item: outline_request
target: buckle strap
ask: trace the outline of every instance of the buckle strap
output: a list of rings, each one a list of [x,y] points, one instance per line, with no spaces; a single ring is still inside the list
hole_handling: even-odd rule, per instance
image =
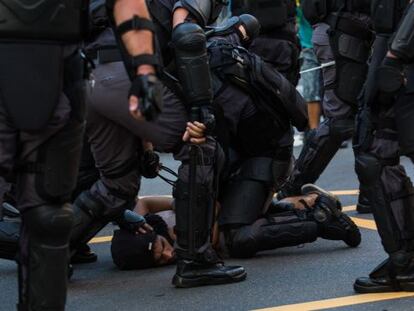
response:
[[[139,55],[131,57],[131,65],[135,68],[136,68],[142,65],[152,65],[156,67],[160,65],[160,64],[159,60],[157,56],[153,54],[143,54]]]
[[[154,33],[155,31],[154,25],[152,21],[148,19],[142,18],[136,15],[135,14],[132,18],[120,24],[117,28],[117,32],[121,35],[129,31],[134,30],[148,30]]]

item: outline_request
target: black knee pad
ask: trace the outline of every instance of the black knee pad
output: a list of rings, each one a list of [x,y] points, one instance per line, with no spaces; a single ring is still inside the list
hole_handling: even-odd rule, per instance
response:
[[[66,126],[40,147],[37,162],[33,164],[36,170],[35,175],[35,183],[36,189],[40,196],[49,201],[61,203],[66,202],[70,199],[71,193],[75,189],[76,185],[82,147],[82,138],[84,130],[84,123],[70,120]]]
[[[41,206],[29,210],[23,214],[23,220],[30,234],[30,238],[34,240],[41,240],[44,245],[61,245],[68,241],[73,224],[73,211],[70,204],[65,204],[62,206]]]
[[[329,122],[330,135],[336,140],[341,142],[348,139],[352,137],[354,129],[354,119],[330,119]]]
[[[273,166],[273,159],[261,157],[262,158],[252,158],[245,161],[236,172],[223,190],[220,200],[221,208],[219,222],[220,225],[235,224],[250,224],[256,220],[263,212],[265,203],[271,193],[271,190],[274,183],[273,169],[278,169]]]
[[[112,209],[108,208],[89,193],[89,191],[83,191],[76,199],[73,204],[74,216],[74,222],[71,234],[71,249],[77,249],[78,246],[86,243],[98,233],[109,221],[114,220],[122,214],[123,210],[119,209]]]
[[[370,185],[378,181],[380,177],[383,166],[380,160],[373,155],[366,153],[355,153],[355,170],[361,184],[366,185]]]

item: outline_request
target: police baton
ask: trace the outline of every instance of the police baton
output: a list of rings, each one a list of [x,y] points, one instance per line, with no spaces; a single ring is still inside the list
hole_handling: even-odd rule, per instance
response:
[[[193,234],[194,221],[193,216],[194,214],[193,209],[197,204],[197,188],[196,184],[197,180],[197,172],[198,150],[198,146],[190,143],[189,150],[189,195],[188,218],[189,221],[188,226],[188,248],[190,256],[194,256],[194,248],[195,250],[194,241],[194,232]],[[199,106],[192,106],[190,113],[190,122],[200,121],[201,110]]]
[[[335,65],[336,63],[335,61],[331,61],[331,62],[321,64],[321,66],[316,67],[308,69],[301,71],[300,70],[300,74],[311,72],[323,69],[324,68],[330,67]]]

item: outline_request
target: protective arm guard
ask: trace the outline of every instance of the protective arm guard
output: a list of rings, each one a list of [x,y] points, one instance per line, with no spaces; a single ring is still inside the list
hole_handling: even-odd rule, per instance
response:
[[[131,79],[136,76],[136,68],[143,64],[152,65],[156,67],[160,64],[158,57],[154,54],[130,55],[125,46],[122,39],[122,35],[130,31],[139,30],[146,30],[151,31],[154,36],[155,30],[154,25],[152,21],[135,15],[131,19],[124,22],[117,26],[114,19],[114,11],[113,11],[116,0],[107,0],[107,9],[110,22],[115,34],[127,71]]]
[[[116,0],[107,0],[106,4],[110,23],[114,31],[126,69],[132,82],[129,96],[134,95],[139,99],[139,109],[146,119],[150,121],[156,118],[162,110],[162,87],[160,82],[157,77],[151,74],[149,75],[137,75],[137,68],[141,65],[151,65],[155,67],[157,74],[159,71],[160,61],[156,53],[156,47],[153,42],[154,54],[149,54],[131,55],[127,50],[122,39],[122,35],[130,31],[139,30],[147,30],[153,32],[153,39],[155,36],[155,29],[152,21],[135,15],[129,20],[127,20],[117,26],[114,19],[114,14],[113,10]]]
[[[210,129],[214,126],[212,116],[209,112],[213,97],[213,91],[206,45],[206,37],[204,32],[197,24],[191,23],[183,23],[175,27],[172,34],[172,41],[174,48],[176,65],[179,79],[183,89],[186,102],[191,111],[192,119],[198,120],[202,122]]]
[[[412,2],[407,9],[404,17],[392,41],[390,51],[399,58],[405,63],[410,63],[414,61],[414,5]]]

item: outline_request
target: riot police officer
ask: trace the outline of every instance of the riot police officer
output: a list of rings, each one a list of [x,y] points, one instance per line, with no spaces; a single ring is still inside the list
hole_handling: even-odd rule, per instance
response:
[[[403,166],[400,165],[400,154],[406,154],[412,158],[412,125],[413,119],[412,96],[414,81],[412,77],[413,69],[405,64],[412,64],[414,55],[414,6],[406,1],[387,1],[375,0],[372,6],[372,16],[376,33],[376,37],[367,81],[363,90],[357,122],[357,131],[355,139],[356,169],[360,182],[367,186],[369,198],[383,247],[388,257],[366,277],[358,278],[354,284],[355,291],[361,293],[372,293],[404,290],[414,291],[413,257],[414,245],[414,187]],[[390,50],[387,52],[391,36]],[[405,8],[405,17],[401,20]]]
[[[369,15],[370,1],[336,0],[306,0],[301,3],[306,18],[314,27],[313,39],[314,49],[320,63],[325,64],[335,61],[335,66],[328,66],[323,69],[324,88],[323,108],[325,119],[316,129],[309,131],[307,140],[293,170],[289,180],[280,192],[279,197],[285,197],[299,192],[301,185],[311,182],[315,182],[334,156],[343,142],[352,137],[354,126],[354,120],[357,104],[357,97],[362,87],[368,68],[366,64],[369,55],[372,38]],[[370,210],[367,200],[360,195],[358,210],[366,212]],[[365,190],[361,188],[361,194]]]
[[[62,1],[58,3],[47,1],[35,6],[17,3],[12,6],[1,5],[4,22],[1,27],[0,59],[2,68],[0,80],[0,88],[3,95],[0,105],[1,148],[0,163],[0,171],[3,178],[16,178],[17,206],[22,213],[22,224],[19,259],[19,310],[63,310],[65,305],[68,273],[68,241],[73,222],[73,213],[68,201],[76,181],[84,125],[83,116],[84,112],[85,66],[80,54],[78,43],[83,39],[86,22],[87,1]],[[117,0],[109,5],[114,6],[115,20],[120,24],[135,15],[148,16],[144,1]],[[140,46],[130,42],[141,37],[138,33],[125,33],[124,39],[130,54],[136,56],[150,51],[144,39]],[[140,97],[146,98],[145,92],[141,92]]]
[[[142,138],[152,142],[158,151],[174,153],[176,159],[182,162],[179,172],[179,179],[175,187],[177,223],[177,247],[178,267],[172,283],[179,287],[187,287],[211,284],[220,284],[244,280],[246,273],[242,267],[225,267],[210,246],[211,219],[213,212],[213,202],[214,192],[213,185],[215,172],[219,171],[218,162],[220,151],[213,137],[193,137],[192,123],[187,123],[191,116],[207,127],[210,121],[210,107],[212,96],[207,59],[205,35],[200,25],[204,27],[216,19],[222,8],[222,2],[174,1],[149,2],[149,9],[154,21],[154,28],[158,39],[157,46],[165,69],[162,73],[165,86],[162,90],[164,102],[161,113],[155,118],[142,120],[142,106],[130,105],[130,114],[125,110],[119,109],[119,105],[126,105],[125,99],[129,84],[128,79],[121,62],[122,53],[115,47],[113,34],[106,24],[97,32],[98,36],[87,46],[88,54],[96,61],[96,68],[93,72],[95,79],[95,87],[89,99],[87,133],[101,177],[89,190],[82,193],[74,203],[79,215],[78,228],[74,233],[80,238],[72,245],[84,243],[89,239],[109,221],[131,205],[138,190],[137,182],[140,171],[138,165],[140,152],[138,139]],[[190,147],[197,152],[195,180],[190,178],[194,166],[190,169],[189,143],[198,143],[198,147]],[[196,192],[198,196],[190,195],[190,191]],[[201,75],[206,79],[198,79]],[[204,6],[199,4],[212,4]],[[96,211],[92,213],[84,211]]]

